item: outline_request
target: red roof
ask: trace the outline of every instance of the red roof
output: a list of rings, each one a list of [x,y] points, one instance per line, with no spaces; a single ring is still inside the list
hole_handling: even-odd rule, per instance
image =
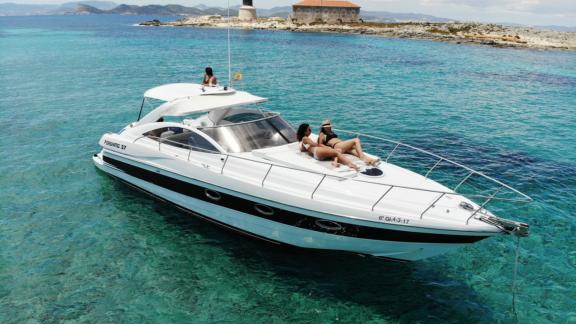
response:
[[[300,7],[325,7],[348,8],[359,8],[361,7],[349,1],[317,0],[303,0],[293,5],[295,7],[299,6]]]

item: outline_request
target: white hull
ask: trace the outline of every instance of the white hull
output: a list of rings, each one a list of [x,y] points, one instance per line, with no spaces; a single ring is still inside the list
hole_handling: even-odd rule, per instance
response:
[[[251,213],[223,206],[176,192],[129,174],[103,161],[102,152],[93,158],[96,166],[101,170],[153,195],[170,202],[195,214],[224,226],[267,240],[303,248],[344,251],[380,257],[406,261],[414,261],[445,253],[487,237],[491,235],[486,233],[463,233],[462,237],[473,239],[468,242],[434,243],[434,238],[419,243],[420,238],[413,242],[409,242],[407,237],[413,236],[420,237],[424,235],[437,237],[440,242],[446,236],[459,237],[430,229],[425,232],[415,232],[376,228],[369,228],[369,224],[359,226],[370,230],[395,232],[395,240],[387,240],[382,236],[378,239],[371,239],[356,237],[336,232],[332,234],[325,231],[309,229],[287,224],[262,217],[257,212]],[[310,211],[292,206],[286,206],[286,209],[305,215]],[[324,225],[331,226],[330,218],[326,217],[327,221]],[[404,233],[404,238],[398,239],[398,233]],[[255,198],[250,203],[257,204],[259,200]],[[219,192],[226,192],[225,188],[218,188]],[[190,183],[194,183],[194,179],[189,179]],[[151,167],[149,171],[155,170]]]
[[[366,135],[362,138],[394,145],[379,166],[366,168],[362,156],[360,144],[360,134],[346,132],[357,137],[354,150],[342,153],[334,150],[345,167],[339,167],[326,160],[314,158],[303,149],[303,139],[309,136],[309,146],[317,142],[308,123],[300,125],[297,131],[277,113],[266,111],[254,106],[263,103],[268,99],[226,87],[209,87],[186,83],[160,85],[145,92],[138,119],[117,133],[107,133],[100,138],[101,153],[94,156],[94,162],[99,169],[161,199],[217,224],[269,241],[303,248],[342,251],[404,261],[414,261],[438,255],[501,233],[508,233],[526,237],[529,225],[498,218],[484,207],[492,200],[527,202],[532,200],[517,190],[481,173],[438,155],[398,142]],[[400,147],[437,160],[424,175],[388,161]],[[456,186],[439,183],[428,177],[446,164],[466,173]],[[474,199],[487,199],[480,205],[456,190],[473,178],[478,178],[497,188],[480,188]],[[140,119],[148,99],[165,102]],[[371,164],[377,164],[379,157],[365,153]],[[492,192],[489,197],[483,191]]]

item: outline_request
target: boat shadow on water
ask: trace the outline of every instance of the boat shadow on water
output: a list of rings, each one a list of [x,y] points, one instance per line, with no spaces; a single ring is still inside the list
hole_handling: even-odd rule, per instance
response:
[[[350,253],[303,249],[284,245],[278,245],[256,239],[221,227],[203,220],[188,212],[176,209],[171,203],[153,199],[138,189],[125,185],[122,181],[114,181],[114,191],[121,194],[116,197],[118,203],[124,205],[123,200],[138,201],[137,206],[148,205],[170,228],[183,232],[176,235],[204,236],[211,246],[219,248],[235,262],[249,270],[253,274],[262,273],[262,280],[270,280],[271,273],[275,285],[280,285],[282,290],[307,296],[313,299],[325,300],[326,307],[333,308],[344,307],[341,311],[336,310],[335,313],[345,313],[350,307],[361,309],[362,316],[390,320],[413,321],[425,320],[430,321],[453,319],[458,322],[471,321],[494,321],[496,317],[492,309],[484,305],[481,297],[463,282],[447,277],[446,272],[451,269],[441,262],[427,261],[411,263],[392,262],[372,257],[365,257]],[[137,222],[143,222],[140,211],[134,210],[134,215],[139,218]],[[141,223],[148,228],[150,224]],[[365,313],[368,308],[369,316]],[[182,253],[194,253],[188,251]]]

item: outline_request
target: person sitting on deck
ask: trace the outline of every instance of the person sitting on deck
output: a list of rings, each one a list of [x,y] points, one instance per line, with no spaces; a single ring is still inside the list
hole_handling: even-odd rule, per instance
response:
[[[352,169],[357,171],[358,167],[342,154],[338,151],[332,148],[325,146],[320,146],[315,142],[309,138],[311,131],[309,124],[304,123],[299,126],[297,133],[297,139],[300,143],[300,152],[306,152],[317,160],[321,161],[332,158],[333,160],[332,164],[336,167],[340,165],[338,161],[340,161]]]
[[[217,78],[215,77],[213,73],[213,69],[210,67],[206,67],[205,72],[204,79],[203,77],[202,85],[207,86],[216,86],[218,82],[217,83]]]
[[[371,158],[365,154],[362,149],[361,141],[357,138],[346,140],[345,141],[338,138],[338,137],[332,130],[332,126],[331,121],[328,119],[322,122],[318,139],[318,145],[321,147],[329,147],[334,149],[342,153],[349,153],[358,157],[368,165],[375,166],[380,163],[380,159]]]

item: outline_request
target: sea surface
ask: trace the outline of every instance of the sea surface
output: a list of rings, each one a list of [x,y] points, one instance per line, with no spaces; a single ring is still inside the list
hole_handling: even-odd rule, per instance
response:
[[[0,17],[0,255],[0,323],[70,322],[297,323],[359,322],[364,323],[445,322],[506,323],[516,320],[512,308],[512,287],[516,240],[509,236],[499,236],[449,254],[409,264],[388,263],[371,258],[279,248],[230,233],[168,206],[106,176],[95,168],[91,160],[103,132],[116,131],[136,119],[143,91],[156,85],[175,82],[199,82],[204,67],[211,64],[221,81],[227,80],[226,30],[187,28],[146,28],[133,25],[150,17],[93,16]],[[232,70],[244,72],[244,80],[237,87],[271,99],[266,108],[280,112],[294,124],[308,120],[313,126],[329,116],[338,127],[366,132],[398,140],[440,153],[501,179],[534,198],[534,203],[500,215],[531,224],[531,236],[520,241],[516,302],[517,320],[523,323],[576,323],[576,52],[496,48],[425,41],[348,35],[232,30]]]

